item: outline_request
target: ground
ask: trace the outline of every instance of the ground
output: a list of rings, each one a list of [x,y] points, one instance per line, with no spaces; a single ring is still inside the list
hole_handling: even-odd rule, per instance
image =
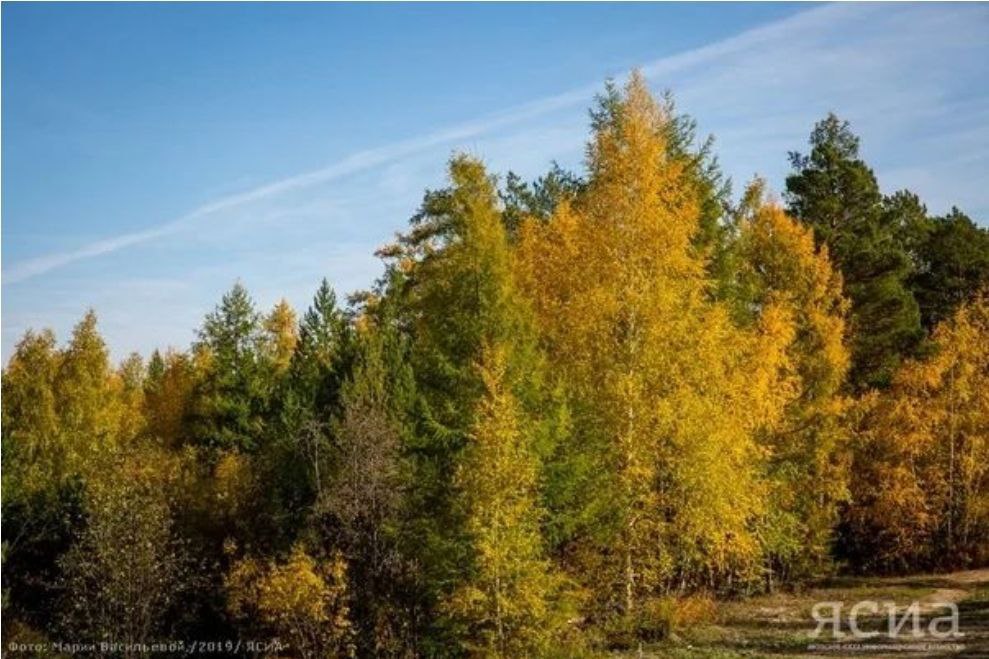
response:
[[[644,647],[622,657],[721,658],[752,657],[989,657],[989,568],[938,575],[922,575],[894,578],[840,578],[794,593],[779,593],[751,598],[744,601],[719,603],[710,620],[682,627],[665,643]],[[819,602],[842,602],[846,614],[852,605],[863,600],[895,602],[900,612],[916,601],[921,613],[921,629],[927,632],[930,619],[947,615],[949,610],[936,604],[955,603],[959,610],[959,627],[964,636],[956,639],[941,640],[926,635],[918,639],[910,638],[910,622],[904,628],[905,635],[888,637],[888,614],[884,609],[880,615],[858,618],[862,630],[881,630],[881,636],[864,640],[842,639],[840,647],[830,634],[830,626],[818,639],[810,636],[817,626],[811,616],[812,607]],[[823,649],[809,650],[813,643],[824,645]],[[939,628],[948,631],[947,624]]]

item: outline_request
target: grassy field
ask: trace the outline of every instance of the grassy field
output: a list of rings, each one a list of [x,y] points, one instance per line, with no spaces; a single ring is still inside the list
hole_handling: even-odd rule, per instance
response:
[[[718,602],[708,620],[681,626],[667,641],[615,656],[693,658],[856,656],[865,657],[989,657],[989,569],[941,575],[928,575],[899,578],[840,578],[794,593],[782,592],[735,602]],[[810,613],[816,602],[842,602],[845,615],[852,605],[863,600],[896,602],[898,612],[917,601],[921,614],[921,628],[926,633],[930,619],[948,614],[947,609],[935,605],[951,601],[958,605],[961,639],[941,640],[927,636],[917,639],[910,637],[910,622],[896,639],[888,635],[886,609],[877,616],[859,616],[860,629],[881,631],[879,636],[859,641],[849,638],[839,642],[832,638],[828,627],[818,639],[811,636],[817,626]],[[827,646],[823,649],[808,649],[814,643]],[[854,647],[851,642],[872,647]]]

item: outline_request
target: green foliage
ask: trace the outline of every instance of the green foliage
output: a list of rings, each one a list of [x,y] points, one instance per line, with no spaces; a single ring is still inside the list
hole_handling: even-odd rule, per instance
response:
[[[245,288],[238,282],[222,299],[219,305],[205,318],[195,349],[204,372],[198,382],[193,413],[194,442],[213,450],[227,450],[250,451],[256,449],[264,427],[263,415],[269,390],[262,353],[261,320]]]
[[[292,412],[295,405],[303,409],[294,408],[296,415],[306,410],[323,410],[320,419],[328,421],[330,412],[336,409],[341,382],[345,375],[351,339],[351,331],[345,314],[338,306],[336,296],[327,280],[323,279],[299,325],[297,348],[293,352],[289,377],[290,397],[287,411]]]
[[[532,446],[532,438],[526,435],[521,420],[522,411],[506,383],[506,356],[504,347],[484,347],[478,369],[486,390],[479,403],[470,439],[458,466],[454,481],[457,488],[473,555],[472,568],[463,575],[456,589],[444,602],[444,609],[465,627],[467,649],[477,656],[504,657],[542,655],[559,640],[567,620],[565,581],[544,556],[540,531],[541,513],[538,503],[538,464]]]
[[[969,217],[954,207],[947,215],[932,218],[928,221],[925,239],[915,249],[917,265],[910,281],[910,285],[919,304],[922,322],[927,329],[931,330],[943,321],[949,319],[960,305],[972,299],[975,294],[989,285],[989,229],[977,226]]]
[[[815,126],[810,138],[811,154],[790,153],[793,171],[785,181],[790,213],[812,227],[819,243],[827,245],[830,257],[842,274],[845,294],[851,301],[852,362],[850,381],[857,392],[872,387],[886,387],[901,360],[914,354],[923,336],[917,303],[907,284],[913,270],[909,256],[896,236],[896,224],[883,208],[883,200],[874,173],[859,157],[859,140],[847,125],[832,113]]]
[[[327,542],[335,542],[346,558],[352,593],[358,649],[362,655],[400,655],[402,648],[413,645],[416,603],[412,578],[412,556],[406,556],[402,533],[402,510],[409,487],[405,450],[409,437],[408,417],[414,394],[413,374],[405,361],[406,349],[402,337],[386,322],[378,321],[358,334],[353,373],[342,387],[340,416],[333,423],[334,446],[326,446],[326,458],[314,453],[310,462],[317,482],[316,511],[322,521]],[[408,538],[412,545],[418,539]]]
[[[454,155],[445,188],[428,191],[406,231],[382,250],[385,275],[344,310],[325,279],[300,320],[285,300],[261,315],[242,285],[236,284],[205,319],[191,350],[132,355],[113,365],[90,311],[62,347],[49,331],[25,333],[3,371],[2,448],[4,634],[31,639],[283,638],[299,656],[578,656],[665,639],[711,614],[712,595],[745,594],[833,571],[836,557],[859,569],[893,571],[984,563],[989,511],[987,358],[989,233],[958,211],[932,218],[917,196],[905,191],[884,197],[848,126],[832,115],[814,127],[809,155],[792,154],[786,196],[793,218],[768,199],[757,181],[734,207],[710,141],[698,142],[695,123],[635,73],[624,88],[609,83],[593,110],[585,173],[552,168],[530,184],[509,173],[501,190],[479,159]]]
[[[529,183],[524,181],[513,171],[506,176],[504,188],[498,193],[504,206],[503,221],[510,237],[515,237],[522,222],[527,218],[535,218],[546,221],[562,201],[571,201],[582,191],[586,184],[579,176],[562,168],[558,163],[553,162],[548,173]]]

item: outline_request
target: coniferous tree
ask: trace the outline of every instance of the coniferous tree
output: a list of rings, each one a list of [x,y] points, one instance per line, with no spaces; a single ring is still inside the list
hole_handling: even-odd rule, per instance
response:
[[[475,366],[484,345],[494,343],[512,346],[506,357],[506,385],[524,402],[532,399],[538,386],[534,373],[538,366],[526,310],[515,285],[510,250],[493,180],[478,161],[459,155],[450,162],[450,188],[428,192],[410,230],[394,246],[383,251],[393,260],[390,296],[396,297],[399,325],[407,329],[411,339],[410,359],[416,377],[416,427],[410,453],[415,490],[409,494],[412,517],[410,531],[423,539],[422,560],[427,582],[433,585],[430,599],[435,603],[447,595],[451,587],[464,580],[476,555],[458,499],[455,475],[474,422],[478,402],[485,390]],[[432,635],[435,640],[453,634],[447,642],[456,642],[457,630],[442,624]]]
[[[198,384],[193,415],[195,440],[202,446],[217,450],[251,451],[257,448],[264,426],[264,415],[268,392],[268,384],[265,379],[262,349],[261,320],[245,288],[238,281],[224,297],[214,311],[206,316],[194,349],[199,353],[204,372]]]
[[[859,157],[859,140],[847,125],[832,113],[815,126],[810,138],[811,151],[807,156],[794,152],[789,155],[793,171],[785,180],[790,213],[813,228],[818,242],[827,245],[832,260],[842,273],[845,293],[851,302],[852,362],[850,378],[855,390],[887,386],[901,359],[913,355],[923,337],[918,306],[907,284],[911,271],[910,259],[896,235],[896,227],[889,214],[883,213],[883,201],[874,173]]]
[[[930,218],[926,238],[917,249],[918,265],[909,282],[920,307],[921,319],[925,327],[931,330],[943,321],[949,319],[960,305],[974,298],[977,293],[989,285],[989,230],[978,226],[966,215],[954,207],[947,215]]]
[[[298,420],[317,421],[326,424],[337,407],[341,383],[346,372],[351,340],[350,327],[344,311],[338,307],[336,296],[328,281],[324,278],[316,292],[312,302],[300,321],[297,341],[291,364],[289,412]]]
[[[499,191],[499,195],[504,205],[503,220],[510,238],[515,237],[521,224],[525,218],[530,217],[545,221],[549,218],[559,203],[566,200],[571,200],[584,188],[584,181],[574,173],[564,169],[554,161],[548,173],[540,177],[531,183],[524,181],[512,171],[507,174],[503,190]]]

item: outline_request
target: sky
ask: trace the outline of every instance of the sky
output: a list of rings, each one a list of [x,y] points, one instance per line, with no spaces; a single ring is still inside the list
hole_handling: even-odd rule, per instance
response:
[[[266,4],[44,4],[2,4],[2,356],[4,363],[27,328],[52,327],[63,342],[87,308],[94,308],[114,359],[163,347],[187,348],[204,316],[238,279],[265,310],[283,297],[303,311],[323,276],[342,294],[369,286],[383,269],[372,252],[405,227],[427,188],[443,186],[445,162],[457,150],[480,156],[493,172],[538,177],[553,161],[580,170],[588,128],[588,109],[607,78],[620,79],[639,67],[655,91],[672,90],[680,109],[696,118],[701,134],[714,134],[719,160],[738,192],[757,173],[779,194],[788,169],[787,151],[804,150],[811,127],[830,110],[850,121],[885,192],[909,187],[937,214],[956,205],[985,226],[989,219],[989,6],[985,4]]]

